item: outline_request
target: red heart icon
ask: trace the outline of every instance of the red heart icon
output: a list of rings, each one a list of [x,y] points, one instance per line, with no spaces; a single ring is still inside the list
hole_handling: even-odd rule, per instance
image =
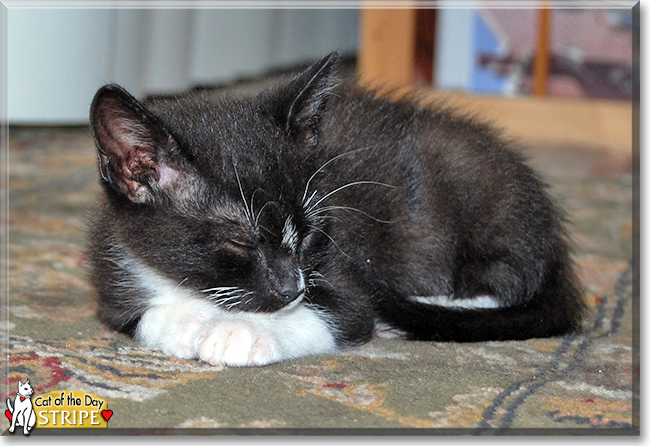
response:
[[[8,408],[5,412],[5,414],[11,423],[12,419],[12,414]]]
[[[112,416],[113,415],[113,411],[111,410],[104,410],[101,412],[104,419],[108,422]]]

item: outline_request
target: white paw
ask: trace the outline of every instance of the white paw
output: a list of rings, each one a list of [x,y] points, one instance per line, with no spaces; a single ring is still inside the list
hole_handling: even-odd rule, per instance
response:
[[[174,305],[164,305],[153,307],[146,311],[141,319],[136,336],[143,343],[160,348],[164,353],[184,359],[196,358],[195,341],[208,318],[207,312],[200,312],[200,308],[194,308],[188,304],[184,306]]]
[[[183,327],[183,331],[169,333],[169,338],[164,347],[165,353],[170,354],[179,358],[186,359],[195,357],[194,342],[204,323],[205,322],[201,319],[194,318],[185,318],[185,320],[180,320],[180,326]]]
[[[221,321],[216,322],[198,336],[196,347],[200,359],[214,366],[218,365],[239,366],[261,366],[282,360],[278,344],[270,333],[266,333],[243,321]]]

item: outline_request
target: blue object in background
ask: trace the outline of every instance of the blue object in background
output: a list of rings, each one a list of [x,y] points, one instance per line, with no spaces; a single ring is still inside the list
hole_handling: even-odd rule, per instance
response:
[[[473,56],[474,60],[471,84],[471,91],[479,93],[490,93],[501,94],[506,93],[507,84],[508,80],[507,76],[499,75],[487,67],[480,66],[479,59],[481,55],[491,55],[497,57],[501,55],[500,49],[501,45],[497,38],[484,21],[479,12],[474,12],[473,16]]]
[[[461,91],[491,94],[501,94],[508,93],[509,85],[509,80],[507,76],[501,76],[486,67],[481,67],[479,59],[481,54],[489,54],[497,57],[502,55],[500,41],[484,21],[480,11],[465,9],[452,9],[439,9],[436,33],[436,57],[434,71],[434,87],[441,90]]]

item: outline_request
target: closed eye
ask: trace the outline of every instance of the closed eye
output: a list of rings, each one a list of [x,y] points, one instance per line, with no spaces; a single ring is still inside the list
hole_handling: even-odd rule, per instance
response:
[[[216,257],[221,269],[237,270],[244,269],[250,269],[251,263],[258,254],[259,251],[247,244],[235,243],[231,241],[226,241],[221,244]]]
[[[231,240],[227,242],[227,243],[235,247],[240,249],[251,250],[256,250],[258,246],[251,244],[253,243],[242,241],[237,241]]]

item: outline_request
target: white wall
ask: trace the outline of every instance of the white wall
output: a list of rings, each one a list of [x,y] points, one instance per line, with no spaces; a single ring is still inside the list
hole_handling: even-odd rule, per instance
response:
[[[240,75],[260,71],[270,66],[274,58],[273,50],[277,43],[274,38],[274,28],[278,26],[277,16],[280,11],[252,10],[244,12],[237,10],[208,10],[195,17],[196,34],[201,37],[194,40],[192,49],[194,53],[192,71],[196,83],[208,83],[214,80],[222,81]],[[247,48],[246,52],[240,49]]]
[[[97,88],[112,81],[121,84],[135,95],[177,93],[196,85],[204,85],[257,74],[267,69],[313,60],[335,50],[348,54],[356,53],[358,10],[237,10],[215,9],[210,10],[118,9],[96,10],[70,9],[54,10],[40,9],[8,9],[8,86],[7,103],[9,122],[15,124],[82,124],[87,122],[88,106]]]
[[[439,89],[458,90],[467,90],[471,88],[474,63],[472,46],[473,33],[473,22],[475,11],[471,9],[438,9],[435,40],[436,46],[436,55],[434,71],[434,86]]]
[[[95,10],[20,10],[12,9],[8,11],[7,38],[7,110],[9,122],[73,122],[87,120],[87,104],[99,84],[110,79],[111,69],[111,13]]]

